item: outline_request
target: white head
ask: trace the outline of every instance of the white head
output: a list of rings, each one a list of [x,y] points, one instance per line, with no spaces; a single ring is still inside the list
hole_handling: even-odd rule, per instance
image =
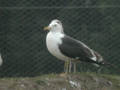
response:
[[[63,28],[62,24],[60,20],[55,19],[51,21],[51,22],[48,26],[44,28],[44,30],[48,30],[52,32],[59,32],[63,33]]]

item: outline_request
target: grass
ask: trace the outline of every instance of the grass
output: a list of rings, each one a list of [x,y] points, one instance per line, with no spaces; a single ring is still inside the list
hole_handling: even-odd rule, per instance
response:
[[[120,90],[120,76],[115,75],[111,75],[101,74],[92,73],[88,72],[90,73],[79,73],[66,75],[62,76],[58,74],[48,74],[40,76],[34,77],[22,77],[16,78],[18,77],[12,78],[0,78],[0,90]]]

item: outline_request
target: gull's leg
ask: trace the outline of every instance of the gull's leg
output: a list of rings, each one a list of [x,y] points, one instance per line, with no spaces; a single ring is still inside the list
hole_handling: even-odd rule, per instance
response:
[[[66,65],[67,67],[67,61],[65,61],[64,66],[64,72],[66,73],[67,72],[66,67],[67,69]]]
[[[69,73],[71,73],[72,65],[72,61],[70,59],[69,61]]]
[[[64,72],[66,72],[66,60],[64,63]]]
[[[65,60],[64,69],[64,70],[66,74],[68,73],[69,65],[69,60],[67,60],[66,62]]]
[[[73,63],[74,68],[72,69],[74,69],[74,73],[76,73],[76,62]]]
[[[64,62],[64,73],[63,73],[59,75],[63,77],[67,75],[69,70],[68,71],[69,66],[68,68],[69,64],[68,66],[69,62],[68,60]]]
[[[68,75],[69,71],[69,67],[70,61],[68,59],[67,63],[66,68],[67,66],[66,70],[68,71],[66,72]]]

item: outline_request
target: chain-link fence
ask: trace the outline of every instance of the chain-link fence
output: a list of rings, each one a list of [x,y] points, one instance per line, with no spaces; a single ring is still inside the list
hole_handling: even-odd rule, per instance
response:
[[[45,39],[47,33],[43,31],[43,27],[49,24],[52,19],[56,19],[56,18],[62,21],[65,33],[85,43],[89,46],[97,51],[102,54],[103,57],[109,62],[113,64],[117,67],[118,70],[114,68],[112,68],[102,69],[101,73],[107,73],[120,74],[118,71],[120,66],[120,39],[119,41],[120,35],[120,1],[110,0],[112,1],[106,0],[107,1],[101,0],[82,0],[78,1],[74,0],[73,1],[67,0],[36,0],[38,1],[32,0],[18,0],[10,1],[1,0],[0,3],[0,48],[3,60],[4,60],[3,64],[0,68],[0,75],[1,77],[6,76],[37,76],[41,74],[50,73],[56,73],[63,72],[63,68],[64,62],[57,59],[51,55],[48,51],[46,47],[46,43]],[[95,72],[96,71],[96,67],[88,63],[86,64],[80,64],[82,63],[78,64],[78,71],[86,72],[87,71]]]

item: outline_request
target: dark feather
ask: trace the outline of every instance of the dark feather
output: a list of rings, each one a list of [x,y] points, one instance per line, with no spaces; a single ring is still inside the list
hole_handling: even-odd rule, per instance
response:
[[[59,48],[60,50],[64,55],[74,59],[76,59],[76,58],[81,61],[89,62],[94,63],[95,61],[91,59],[93,56],[90,50],[90,49],[83,45],[83,43],[72,38],[68,36],[64,36],[66,37],[62,38],[62,44],[59,45]]]

